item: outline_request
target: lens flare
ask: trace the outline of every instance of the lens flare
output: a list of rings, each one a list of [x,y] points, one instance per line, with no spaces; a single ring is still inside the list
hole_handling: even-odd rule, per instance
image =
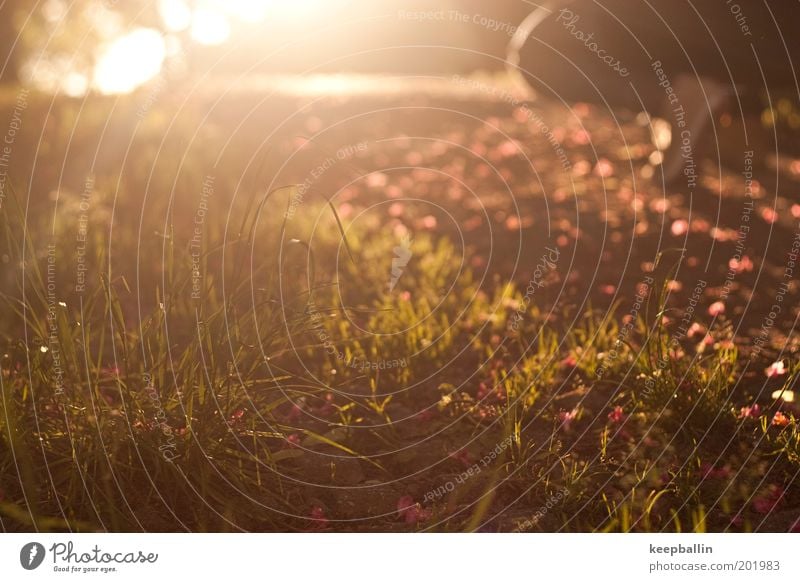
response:
[[[94,71],[94,85],[100,92],[108,94],[117,93],[127,93],[154,77],[159,73],[164,62],[166,50],[163,36],[157,30],[145,28],[139,28],[113,41],[107,48],[101,56]]]

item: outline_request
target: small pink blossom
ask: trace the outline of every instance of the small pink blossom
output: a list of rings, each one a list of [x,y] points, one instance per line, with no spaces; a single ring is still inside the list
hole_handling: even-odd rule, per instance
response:
[[[334,397],[332,393],[327,393],[325,396],[324,403],[318,407],[314,410],[313,414],[320,417],[328,417],[332,415],[335,411],[336,407],[334,403]]]
[[[602,178],[608,178],[614,175],[615,170],[613,165],[608,159],[604,158],[600,158],[597,163],[594,169],[594,173],[598,176]]]
[[[790,421],[788,417],[781,411],[777,411],[774,415],[771,423],[773,426],[784,427],[788,425]]]
[[[753,405],[749,406],[742,407],[740,411],[739,417],[740,419],[751,418],[759,418],[761,414],[761,409],[759,404],[755,403]]]
[[[772,363],[769,367],[765,369],[765,373],[768,378],[772,378],[786,374],[787,370],[786,369],[783,361],[777,361]]]
[[[453,459],[458,461],[466,467],[472,466],[475,462],[475,458],[470,452],[465,449],[461,449],[455,452],[454,452],[449,455]]]
[[[761,215],[764,221],[770,224],[773,224],[778,221],[778,216],[777,212],[773,209],[768,207],[766,207],[761,210]]]
[[[312,521],[311,530],[324,529],[330,523],[325,513],[324,509],[319,506],[313,506],[309,514]]]
[[[504,157],[512,157],[520,154],[520,148],[518,144],[512,140],[506,140],[498,146],[498,150],[500,154]]]
[[[590,143],[591,139],[591,134],[587,131],[583,129],[580,129],[573,132],[571,136],[574,143],[578,145],[586,145]]]
[[[397,506],[398,517],[404,520],[408,524],[415,524],[427,520],[430,516],[430,511],[422,508],[420,504],[415,502],[413,498],[409,495],[405,495],[398,499]]]
[[[561,366],[569,368],[573,368],[577,366],[577,360],[574,356],[570,354],[561,361]]]
[[[388,180],[388,176],[381,172],[373,172],[366,177],[367,185],[372,188],[381,188],[387,185]]]
[[[286,415],[287,421],[292,422],[297,420],[303,415],[303,410],[301,406],[295,403],[291,407],[289,411]]]
[[[680,219],[673,222],[671,226],[671,233],[675,236],[682,236],[688,231],[689,225],[687,221],[682,219]]]
[[[423,228],[430,230],[436,228],[437,224],[437,220],[435,216],[431,215],[427,215],[421,219],[421,224]]]
[[[696,334],[705,332],[705,327],[699,323],[695,322],[690,326],[687,332],[687,336],[691,338]]]
[[[576,418],[578,413],[578,409],[573,409],[569,411],[560,411],[558,416],[561,426],[564,430],[569,431],[572,423]]]
[[[683,286],[683,284],[679,281],[675,280],[671,280],[667,283],[667,287],[669,291],[674,292],[678,292],[682,290]]]
[[[616,406],[608,415],[608,419],[613,423],[619,424],[624,422],[627,418],[627,414],[625,414],[621,406]]]
[[[510,231],[514,231],[519,229],[522,223],[517,215],[511,215],[506,219],[505,224],[506,229]]]
[[[403,203],[399,202],[393,202],[389,207],[388,212],[390,216],[395,217],[401,217],[405,211],[405,207]]]
[[[708,464],[704,464],[701,468],[703,478],[710,479],[728,479],[731,475],[731,470],[727,467],[716,468],[712,465]]]
[[[422,423],[426,423],[434,419],[436,415],[435,410],[431,408],[427,408],[421,411],[420,411],[414,415],[413,419],[418,422]]]
[[[767,514],[771,512],[783,502],[784,491],[780,486],[774,485],[770,487],[768,492],[757,498],[753,502],[753,507],[755,511],[761,514]]]
[[[745,255],[738,260],[734,258],[730,259],[729,264],[730,269],[737,273],[747,272],[751,272],[755,266],[749,257]]]
[[[721,301],[717,301],[709,305],[708,312],[712,317],[716,317],[725,313],[725,304]]]

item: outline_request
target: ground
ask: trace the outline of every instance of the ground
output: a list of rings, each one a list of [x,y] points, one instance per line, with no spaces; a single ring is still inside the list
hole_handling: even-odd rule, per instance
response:
[[[263,88],[155,88],[121,99],[68,100],[29,95],[2,209],[4,225],[2,408],[0,419],[0,522],[4,530],[222,531],[786,531],[798,529],[800,448],[794,387],[797,371],[796,317],[800,160],[774,153],[779,123],[744,134],[729,114],[718,119],[715,135],[693,142],[686,180],[666,188],[650,162],[656,157],[647,116],[588,105],[547,103],[494,77],[452,78],[408,84],[319,85],[300,89],[265,83]]]

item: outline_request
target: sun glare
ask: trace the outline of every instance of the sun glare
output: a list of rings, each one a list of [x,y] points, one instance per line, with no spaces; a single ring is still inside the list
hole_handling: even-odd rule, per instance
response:
[[[101,56],[94,72],[94,83],[99,91],[106,94],[131,92],[137,87],[157,75],[161,70],[165,57],[166,50],[164,38],[157,30],[145,28],[139,28],[113,41]]]
[[[193,3],[186,0],[159,0],[158,10],[165,29],[172,33],[188,30],[191,39],[198,44],[209,46],[221,45],[230,39],[235,23],[248,24],[260,23],[280,25],[300,22],[315,10],[319,10],[328,5],[322,0],[204,0]],[[157,75],[163,66],[166,54],[166,44],[164,36],[157,30],[146,28],[138,28],[116,39],[107,46],[95,68],[93,84],[102,93],[125,93],[130,92]],[[71,82],[72,93],[80,90],[78,82]]]
[[[233,21],[248,24],[263,22],[281,24],[294,21],[296,23],[315,9],[323,8],[324,3],[320,0],[206,0],[199,3],[192,12],[184,0],[161,0],[161,13],[166,25],[185,28],[191,23],[191,36],[198,43],[208,45],[220,45],[229,39]],[[191,12],[187,16],[187,9]]]
[[[192,10],[186,1],[182,0],[160,0],[159,5],[159,13],[166,29],[172,32],[179,32],[189,28],[192,22]]]
[[[230,33],[230,25],[228,19],[225,14],[213,8],[207,7],[203,7],[195,10],[192,19],[191,35],[193,40],[204,45],[218,45],[228,40]]]

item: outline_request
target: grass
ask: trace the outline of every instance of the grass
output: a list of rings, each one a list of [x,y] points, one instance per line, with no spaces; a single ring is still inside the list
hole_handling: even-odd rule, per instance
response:
[[[609,306],[554,302],[548,294],[562,283],[564,266],[555,262],[530,281],[475,270],[451,235],[433,230],[414,233],[397,288],[388,288],[402,231],[373,217],[344,218],[325,195],[307,196],[291,219],[284,215],[298,189],[288,186],[265,193],[215,169],[213,209],[203,216],[200,253],[191,244],[198,199],[163,198],[146,207],[147,216],[107,228],[110,211],[134,211],[141,196],[124,175],[98,176],[89,212],[85,290],[76,292],[76,225],[84,212],[79,195],[61,192],[59,218],[26,210],[21,195],[8,195],[2,210],[4,260],[8,274],[3,284],[0,434],[0,524],[5,531],[783,531],[797,527],[800,439],[795,409],[769,393],[794,388],[800,365],[792,354],[782,358],[788,369],[755,394],[752,377],[770,363],[743,357],[728,319],[715,317],[690,337],[679,330],[682,312],[669,306],[667,289],[674,272],[666,252],[646,276],[641,308],[631,317],[627,298]],[[200,193],[206,161],[190,158],[190,178],[179,180],[159,165],[148,192]],[[49,264],[47,243],[54,244],[56,260]]]

